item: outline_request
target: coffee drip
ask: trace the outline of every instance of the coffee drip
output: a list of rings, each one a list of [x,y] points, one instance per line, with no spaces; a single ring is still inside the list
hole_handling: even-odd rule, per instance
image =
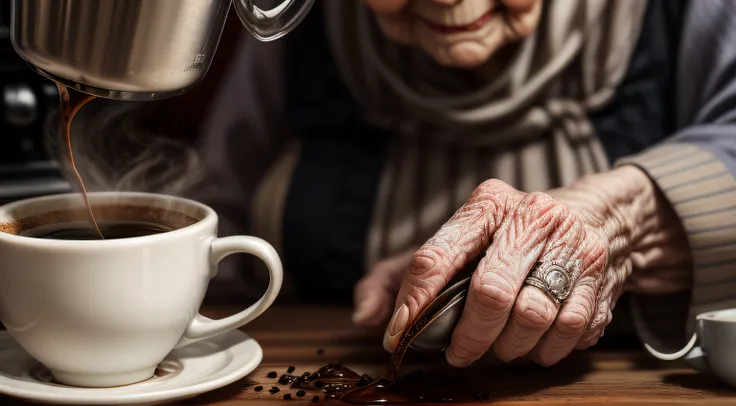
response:
[[[399,378],[398,373],[405,355],[411,343],[430,323],[437,308],[430,303],[403,333],[396,348],[392,354],[388,369],[381,377],[375,380],[366,375],[361,375],[350,369],[339,364],[329,364],[312,373],[306,373],[300,376],[282,375],[278,382],[282,384],[288,384],[293,389],[314,391],[321,390],[327,399],[337,399],[354,404],[377,404],[435,402],[470,402],[490,399],[489,395],[483,391],[484,385],[473,378],[476,373],[471,369],[453,370],[446,368],[435,370],[418,370]]]
[[[105,239],[96,219],[88,198],[88,194],[82,178],[75,164],[71,138],[71,127],[73,119],[81,108],[96,97],[76,92],[57,82],[60,98],[60,110],[62,123],[62,137],[66,147],[71,169],[74,173],[81,189],[82,196],[88,211],[91,222],[99,238]]]
[[[364,404],[467,401],[486,400],[490,398],[472,379],[473,372],[467,369],[462,370],[416,371],[398,379],[398,373],[405,356],[412,343],[436,318],[438,314],[447,304],[447,300],[438,298],[427,304],[400,337],[397,346],[391,355],[389,365],[385,373],[375,381],[366,375],[361,375],[350,369],[338,364],[326,365],[314,373],[300,376],[283,375],[278,382],[282,384],[289,384],[292,389],[312,390],[321,389],[327,398],[336,398],[349,403]],[[456,273],[447,286],[451,285],[472,275],[485,255],[481,255],[470,262]]]

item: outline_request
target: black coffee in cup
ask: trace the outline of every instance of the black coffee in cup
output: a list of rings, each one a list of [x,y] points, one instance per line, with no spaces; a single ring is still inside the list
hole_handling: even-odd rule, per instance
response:
[[[100,239],[98,230],[90,226],[89,222],[63,222],[59,223],[45,225],[21,231],[19,235],[36,238],[64,240],[98,240]],[[139,237],[172,231],[172,228],[166,226],[161,224],[139,221],[99,221],[98,225],[106,239],[115,239]]]
[[[118,239],[139,237],[163,233],[179,229],[197,223],[197,219],[174,210],[142,206],[126,205],[109,205],[94,207],[99,227],[106,239]],[[0,232],[34,238],[65,240],[100,240],[99,233],[90,222],[84,209],[76,210],[58,210],[22,218],[12,222],[0,223]]]

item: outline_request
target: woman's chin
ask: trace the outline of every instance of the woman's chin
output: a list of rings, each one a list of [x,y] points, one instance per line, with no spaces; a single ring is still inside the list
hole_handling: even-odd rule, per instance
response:
[[[492,22],[477,31],[444,35],[433,31],[422,24],[415,27],[417,40],[423,49],[428,53],[440,64],[447,67],[466,69],[475,69],[486,63],[505,41],[502,27]]]

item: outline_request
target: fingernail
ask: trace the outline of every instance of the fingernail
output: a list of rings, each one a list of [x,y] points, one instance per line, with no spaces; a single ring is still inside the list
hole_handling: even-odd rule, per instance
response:
[[[408,321],[409,310],[406,304],[402,304],[396,312],[393,317],[389,325],[388,331],[389,337],[394,337],[398,335],[404,328]]]
[[[409,310],[406,304],[402,304],[399,308],[395,313],[392,318],[388,326],[386,333],[384,337],[384,347],[389,350],[392,350],[394,346],[393,341],[403,330],[408,322],[409,314]]]

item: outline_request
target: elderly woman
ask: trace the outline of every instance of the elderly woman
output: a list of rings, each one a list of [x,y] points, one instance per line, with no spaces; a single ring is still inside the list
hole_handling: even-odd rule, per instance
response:
[[[621,294],[628,291],[636,296],[633,308],[639,334],[655,348],[681,345],[696,313],[736,305],[736,224],[735,135],[736,3],[730,0],[688,1],[650,0],[337,0],[318,3],[302,26],[282,41],[265,44],[245,42],[211,110],[203,147],[212,170],[211,181],[195,195],[222,213],[224,234],[247,232],[263,237],[279,248],[289,277],[283,295],[355,300],[354,322],[364,326],[387,325],[384,346],[390,351],[407,325],[465,265],[479,259],[463,314],[445,354],[450,365],[467,366],[489,351],[504,361],[524,356],[544,365],[552,365],[575,350],[593,346],[603,334]],[[222,295],[256,294],[252,280],[238,265],[223,269],[215,283]]]

